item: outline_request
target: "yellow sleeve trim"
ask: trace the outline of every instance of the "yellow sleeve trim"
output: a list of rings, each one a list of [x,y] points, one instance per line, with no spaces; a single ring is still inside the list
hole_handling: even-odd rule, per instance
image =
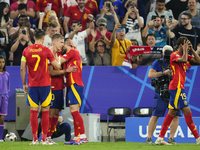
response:
[[[25,61],[26,63],[26,57],[22,56],[21,61]]]

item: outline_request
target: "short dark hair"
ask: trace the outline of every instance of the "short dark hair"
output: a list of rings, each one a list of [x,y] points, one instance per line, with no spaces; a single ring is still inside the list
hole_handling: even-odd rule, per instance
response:
[[[156,0],[156,3],[160,2],[161,3],[165,3],[165,0]]]
[[[132,42],[133,41],[137,42],[137,46],[139,46],[139,44],[137,40],[135,39],[131,39],[130,41]]]
[[[54,28],[58,27],[58,23],[54,21],[53,21],[49,23],[49,27],[53,27]]]
[[[20,3],[18,6],[18,10],[21,10],[26,9],[27,11],[27,4],[23,3]]]
[[[71,23],[71,27],[74,23],[79,23],[79,21],[75,20],[74,19]]]
[[[151,33],[150,33],[146,36],[146,40],[147,40],[149,36],[154,36],[155,40],[156,39],[155,35]]]
[[[57,33],[52,36],[52,41],[56,40],[54,39],[60,39],[58,38],[63,39],[65,38],[61,35],[62,34]]]
[[[41,39],[45,36],[45,32],[41,29],[37,29],[37,31],[36,29],[34,35],[36,40],[40,40]]]
[[[113,4],[112,0],[104,0],[103,5],[107,2],[111,2],[112,6]]]
[[[188,38],[186,37],[182,36],[178,38],[177,42],[177,46],[178,46],[182,44],[183,46],[185,39],[187,42]]]
[[[5,59],[3,60],[6,61],[5,58],[1,55],[0,54],[0,59]],[[4,71],[6,71],[6,65],[5,65],[4,65],[3,70]],[[5,61],[5,64],[7,63]]]
[[[25,15],[21,15],[17,18],[21,19],[19,18],[25,18],[26,17],[27,19],[27,16]]]
[[[185,15],[190,19],[194,18],[193,17],[190,13],[186,12],[183,12],[182,15]]]
[[[136,5],[133,1],[129,1],[127,4],[126,8],[127,6],[127,8],[131,6],[135,5],[136,8],[137,6],[137,2]]]
[[[65,44],[70,40],[72,39],[68,38],[64,38],[64,42]]]

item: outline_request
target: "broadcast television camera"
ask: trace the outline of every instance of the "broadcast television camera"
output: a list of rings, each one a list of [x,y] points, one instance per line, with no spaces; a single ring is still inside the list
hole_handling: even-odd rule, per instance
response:
[[[155,87],[155,92],[160,93],[160,96],[163,100],[168,102],[170,97],[169,86],[169,84],[171,80],[171,76],[167,75],[163,75],[161,76],[156,79],[152,79],[151,85],[154,87]],[[165,50],[164,61],[167,65],[167,67],[170,63],[170,56],[172,52],[171,50]],[[163,71],[164,71],[162,66],[160,63],[162,70]],[[164,67],[164,64],[163,65]]]

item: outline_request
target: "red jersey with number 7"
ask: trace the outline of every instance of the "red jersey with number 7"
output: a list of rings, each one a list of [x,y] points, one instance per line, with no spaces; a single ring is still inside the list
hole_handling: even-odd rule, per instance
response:
[[[28,78],[28,86],[31,87],[39,87],[50,86],[50,78],[48,68],[48,60],[51,62],[55,60],[55,59],[50,49],[40,44],[34,44],[24,49],[22,56],[22,61],[26,61],[27,66]]]
[[[178,88],[184,89],[184,87],[186,76],[186,63],[181,63],[177,62],[178,58],[180,58],[183,56],[177,51],[173,53],[172,53],[170,57],[170,64],[172,71],[172,79],[170,83],[169,88],[170,90],[174,90]],[[190,61],[192,57],[193,56],[188,55],[188,61]]]
[[[75,83],[79,86],[84,86],[82,80],[82,63],[79,51],[74,49],[70,49],[72,50],[66,51],[68,52],[63,55],[64,60],[65,58],[67,62],[67,65],[64,65],[64,69],[67,69],[70,65],[71,67],[73,66],[77,66],[77,68],[76,72],[73,72],[65,74],[67,81],[67,87],[68,87]]]

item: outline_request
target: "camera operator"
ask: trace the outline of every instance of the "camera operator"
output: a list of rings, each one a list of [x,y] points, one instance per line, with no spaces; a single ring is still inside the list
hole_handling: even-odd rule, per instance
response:
[[[163,56],[162,61],[160,60],[155,60],[152,65],[151,69],[149,71],[148,77],[151,78],[158,78],[156,79],[152,79],[152,85],[154,82],[155,90],[155,94],[154,99],[153,110],[152,115],[149,121],[148,128],[148,137],[146,141],[147,144],[152,144],[152,136],[157,124],[157,121],[159,117],[163,117],[168,106],[169,96],[170,96],[168,92],[169,92],[168,87],[170,80],[170,70],[166,68],[169,64],[170,56],[171,52],[169,51],[173,51],[172,47],[167,45],[163,47]],[[168,143],[174,144],[176,143],[174,139],[173,138],[176,130],[179,123],[179,116],[181,116],[181,112],[179,111],[178,111],[170,126],[170,136],[168,140]],[[167,87],[163,87],[166,85],[167,83]],[[165,62],[169,61],[168,62],[168,63]],[[164,85],[163,83],[164,81]]]

